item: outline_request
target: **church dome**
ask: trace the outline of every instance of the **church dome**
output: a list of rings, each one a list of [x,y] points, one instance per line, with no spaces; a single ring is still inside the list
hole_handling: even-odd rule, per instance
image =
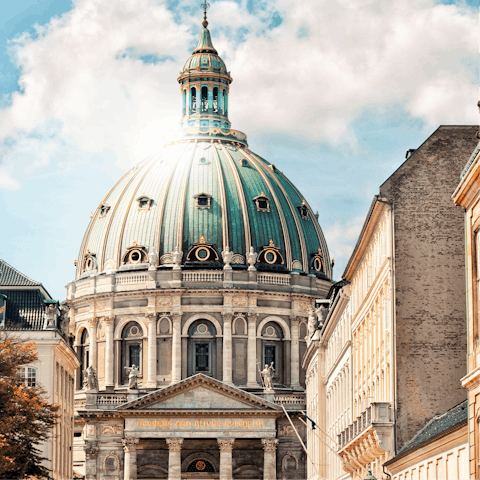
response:
[[[281,171],[248,148],[246,135],[230,128],[228,113],[229,86],[232,81],[224,63],[213,46],[205,20],[198,44],[178,78],[182,91],[182,128],[170,135],[161,151],[143,161],[125,174],[103,199],[93,214],[82,244],[77,265],[77,278],[114,270],[127,270],[153,268],[170,269],[175,265],[184,269],[219,269],[231,266],[234,270],[251,269],[289,273],[312,274],[324,280],[331,280],[331,267],[327,246],[316,216],[303,196]]]

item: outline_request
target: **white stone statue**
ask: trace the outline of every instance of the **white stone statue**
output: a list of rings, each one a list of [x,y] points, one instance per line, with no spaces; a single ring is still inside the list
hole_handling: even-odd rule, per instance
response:
[[[318,327],[322,328],[325,322],[326,317],[327,313],[327,309],[324,305],[320,305],[320,307],[315,310],[315,313],[317,317],[318,323]]]
[[[250,271],[254,271],[256,270],[255,265],[257,261],[258,254],[254,251],[253,246],[250,246],[250,251],[246,253],[246,257],[248,265],[249,265],[248,270]]]
[[[222,252],[222,255],[224,263],[224,270],[232,270],[231,264],[233,257],[233,251],[232,253],[227,245],[225,248],[225,251]]]
[[[273,376],[275,372],[275,370],[273,366],[273,362],[272,361],[270,366],[269,367],[266,363],[264,368],[261,373],[264,380],[265,390],[266,391],[273,391]]]
[[[149,268],[149,270],[155,270],[158,262],[158,253],[157,253],[154,251],[152,251],[152,252],[148,254]]]
[[[310,338],[314,333],[317,327],[317,316],[315,311],[311,306],[308,310],[308,325],[307,323],[308,329],[308,338]]]
[[[176,246],[174,252],[172,252],[172,260],[174,264],[173,269],[174,270],[180,270],[181,268],[183,253],[182,251],[179,251],[178,246]]]
[[[129,381],[128,388],[131,389],[135,390],[138,388],[137,381],[139,370],[137,366],[135,365],[130,366],[132,367],[125,366],[127,367],[123,367],[128,371],[129,375]]]
[[[87,390],[95,390],[98,388],[96,372],[94,367],[93,366],[89,366],[84,372],[85,373],[84,382],[84,388]]]
[[[45,328],[55,328],[57,325],[57,318],[60,312],[59,311],[57,304],[49,304],[46,306],[45,313],[45,318],[46,322],[45,324]]]

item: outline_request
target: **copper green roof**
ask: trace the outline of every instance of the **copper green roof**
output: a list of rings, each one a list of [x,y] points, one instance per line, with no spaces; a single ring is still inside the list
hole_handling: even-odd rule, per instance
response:
[[[193,53],[202,52],[210,52],[216,54],[217,54],[217,52],[213,46],[213,45],[210,34],[208,28],[203,28],[200,33],[199,38],[197,45],[194,50]]]

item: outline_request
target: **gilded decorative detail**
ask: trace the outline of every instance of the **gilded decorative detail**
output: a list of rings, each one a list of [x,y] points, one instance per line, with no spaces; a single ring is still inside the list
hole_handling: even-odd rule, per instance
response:
[[[125,437],[127,438],[122,439],[122,442],[124,449],[125,452],[129,452],[136,451],[138,443],[139,443],[139,439],[137,438]]]
[[[170,451],[181,451],[182,446],[183,442],[183,438],[168,438],[167,437],[166,442]]]

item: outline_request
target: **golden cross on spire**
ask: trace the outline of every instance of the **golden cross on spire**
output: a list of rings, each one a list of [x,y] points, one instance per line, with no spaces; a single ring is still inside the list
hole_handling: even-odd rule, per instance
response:
[[[210,4],[208,4],[206,0],[203,0],[203,3],[200,5],[204,12],[204,19],[202,23],[202,24],[205,29],[208,25],[207,18],[207,11],[210,6]]]

